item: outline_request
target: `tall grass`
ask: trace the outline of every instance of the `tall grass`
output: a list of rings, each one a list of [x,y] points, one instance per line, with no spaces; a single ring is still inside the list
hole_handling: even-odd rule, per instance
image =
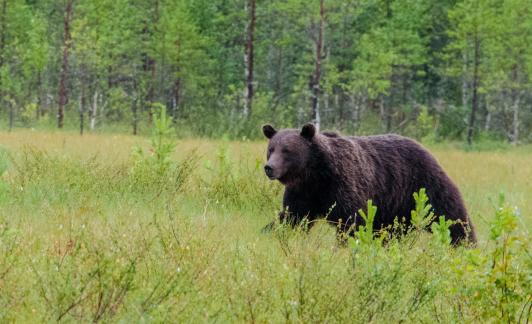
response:
[[[525,323],[530,320],[532,300],[532,259],[530,255],[531,189],[530,151],[478,152],[466,153],[448,148],[436,150],[437,156],[462,189],[481,239],[476,248],[450,248],[444,220],[433,225],[433,234],[415,230],[400,240],[387,238],[385,245],[366,228],[361,228],[343,245],[337,240],[334,227],[321,223],[308,232],[281,227],[268,234],[261,234],[259,229],[273,219],[280,206],[282,187],[265,179],[261,170],[263,143],[217,141],[180,141],[155,133],[151,142],[127,137],[89,136],[82,139],[59,134],[16,132],[0,136],[0,212],[0,322],[10,321],[201,322],[493,322]],[[421,225],[426,214],[426,203],[420,196],[417,210]],[[371,206],[362,211],[368,219],[372,216]],[[504,199],[498,194],[501,190],[507,192]]]

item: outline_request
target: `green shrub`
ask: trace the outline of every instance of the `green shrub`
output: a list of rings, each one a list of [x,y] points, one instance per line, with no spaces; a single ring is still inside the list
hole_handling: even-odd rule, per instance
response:
[[[165,107],[161,106],[153,115],[153,128],[150,147],[147,154],[141,147],[137,147],[134,152],[134,164],[130,172],[132,190],[144,193],[151,192],[171,191],[177,193],[181,191],[191,175],[193,167],[194,169],[197,161],[194,153],[186,157],[179,163],[172,160],[170,156],[174,153],[176,142],[172,137],[173,129],[171,118],[167,116]]]

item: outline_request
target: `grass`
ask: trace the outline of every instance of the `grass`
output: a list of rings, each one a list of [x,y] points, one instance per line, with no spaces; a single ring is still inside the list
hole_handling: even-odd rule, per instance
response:
[[[433,146],[431,150],[461,189],[481,240],[475,249],[451,248],[435,239],[436,235],[415,232],[400,241],[393,240],[384,246],[370,239],[351,240],[344,246],[338,244],[333,228],[324,224],[316,226],[309,234],[280,227],[271,234],[260,234],[260,228],[273,219],[280,206],[282,187],[262,176],[265,142],[238,142],[203,140],[180,140],[167,160],[154,158],[158,148],[146,138],[118,135],[84,135],[19,130],[0,134],[0,321],[44,321],[249,322],[526,322],[530,320],[532,267],[529,229],[532,224],[532,150],[529,146],[492,151],[478,150],[467,152],[450,145]],[[501,192],[506,202],[500,202]]]

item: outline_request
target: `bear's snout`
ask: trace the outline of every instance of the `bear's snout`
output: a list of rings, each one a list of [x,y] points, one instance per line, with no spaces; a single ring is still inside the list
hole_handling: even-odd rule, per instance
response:
[[[264,168],[266,174],[270,179],[274,179],[274,172],[273,168],[269,165],[265,165]]]

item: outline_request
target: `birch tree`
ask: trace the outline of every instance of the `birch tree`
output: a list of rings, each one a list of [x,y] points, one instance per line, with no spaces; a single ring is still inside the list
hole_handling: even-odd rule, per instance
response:
[[[64,124],[64,110],[69,98],[67,80],[69,76],[69,58],[71,46],[71,25],[73,17],[74,5],[74,0],[64,0],[64,10],[63,33],[62,46],[61,67],[59,81],[58,100],[57,123],[58,128],[63,128]]]
[[[471,80],[471,107],[467,124],[467,143],[471,146],[476,125],[477,113],[479,109],[479,90],[482,84],[483,72],[485,58],[484,51],[486,40],[494,35],[492,22],[496,19],[492,4],[489,0],[466,0],[460,3],[448,13],[452,26],[449,32],[452,41],[449,45],[448,50],[455,53],[460,58],[467,58],[464,68],[451,67],[450,72],[455,74],[461,74],[461,77]]]
[[[243,112],[245,117],[248,117],[252,111],[252,107],[254,92],[254,40],[255,36],[256,14],[256,0],[248,0],[246,5],[248,13],[248,21],[246,29],[246,38],[244,59],[245,69],[245,75],[246,85],[244,95],[245,97],[244,108]]]

